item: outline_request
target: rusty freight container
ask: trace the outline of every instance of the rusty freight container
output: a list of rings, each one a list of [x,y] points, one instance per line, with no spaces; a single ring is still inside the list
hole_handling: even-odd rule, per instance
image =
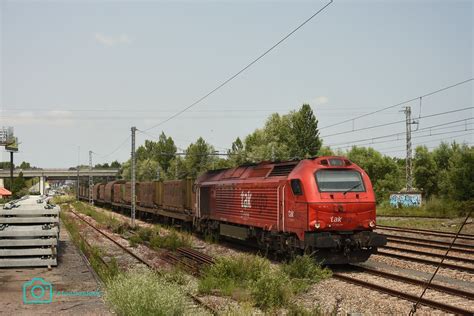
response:
[[[155,186],[155,182],[151,181],[146,181],[148,182],[140,182],[139,189],[137,193],[138,200],[141,201],[137,204],[140,206],[148,208],[152,208],[155,206],[154,203]]]
[[[163,203],[164,190],[164,186],[162,181],[154,181],[154,186],[155,190],[154,197],[154,204],[160,207],[162,207]]]
[[[109,182],[105,185],[104,196],[103,200],[104,200],[105,203],[109,203],[110,205],[113,201],[114,203],[114,193],[115,193],[114,189],[114,185],[122,183],[126,183],[125,182],[121,180],[116,180],[118,181],[113,181]]]
[[[122,197],[123,201],[127,204],[130,204],[131,202],[131,182],[126,182],[122,190],[123,194]],[[139,203],[138,195],[139,191],[139,182],[137,182],[135,188],[136,203]]]
[[[163,183],[163,209],[168,210],[181,211],[188,210],[192,210],[192,193],[193,180],[189,179],[185,180],[177,180],[167,181]]]
[[[97,200],[103,202],[105,197],[105,188],[106,184],[101,183],[100,185],[99,183],[98,194]]]
[[[112,189],[112,200],[114,204],[122,204],[124,203],[123,196],[125,184],[124,180],[120,182],[116,183],[113,184]]]
[[[99,188],[100,184],[94,184],[93,188],[92,197],[94,201],[98,199],[99,192]]]

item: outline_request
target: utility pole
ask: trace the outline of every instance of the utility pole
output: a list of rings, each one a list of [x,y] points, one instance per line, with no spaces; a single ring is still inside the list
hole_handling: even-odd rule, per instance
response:
[[[131,127],[131,226],[135,228],[135,218],[136,198],[136,194],[135,190],[136,182],[136,172],[135,168],[136,168],[135,146],[135,137],[136,127]]]
[[[412,154],[411,131],[411,125],[415,122],[412,122],[411,115],[411,108],[410,106],[406,106],[404,110],[404,112],[406,115],[406,188],[407,192],[411,191],[413,189],[412,168]]]
[[[14,163],[14,152],[12,151],[10,151],[10,188],[9,188],[12,192],[13,194],[13,181]]]
[[[94,204],[93,197],[93,184],[92,167],[92,156],[93,152],[91,151],[89,151],[89,202],[92,206]]]
[[[77,173],[76,190],[76,198],[78,202],[79,200],[79,189],[80,179],[79,175],[80,161],[80,146],[78,146],[78,158],[77,169]]]

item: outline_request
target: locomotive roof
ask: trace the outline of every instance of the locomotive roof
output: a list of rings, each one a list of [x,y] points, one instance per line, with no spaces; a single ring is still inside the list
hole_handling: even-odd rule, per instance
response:
[[[261,177],[287,177],[291,172],[302,160],[289,160],[287,161],[263,161],[259,163],[253,163],[245,164],[235,167],[215,170],[211,170],[205,173],[198,178],[198,182],[217,181],[227,179],[242,179]]]

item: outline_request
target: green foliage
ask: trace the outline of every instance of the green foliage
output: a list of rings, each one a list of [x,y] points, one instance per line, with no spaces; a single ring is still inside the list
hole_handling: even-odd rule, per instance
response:
[[[292,122],[292,131],[294,135],[293,137],[295,141],[295,146],[292,146],[291,155],[293,157],[304,158],[316,156],[321,147],[322,143],[319,137],[318,122],[309,104],[303,104],[299,111],[294,113],[291,118]]]
[[[450,196],[456,200],[465,201],[474,199],[474,147],[465,145],[463,145],[458,150],[454,151],[449,160],[449,167],[447,175],[447,186],[446,190]]]
[[[156,273],[148,269],[135,269],[117,276],[106,284],[105,300],[118,315],[161,315],[165,316],[172,315],[184,315],[186,308],[186,297],[184,292],[179,285]]]
[[[205,141],[202,137],[199,137],[195,143],[190,144],[186,150],[185,163],[186,168],[187,172],[187,176],[194,178],[200,174],[208,170],[213,168],[214,156],[212,155],[214,152],[214,147],[207,143]]]
[[[244,157],[249,161],[257,162],[263,160],[285,160],[297,158],[304,158],[312,156],[316,156],[321,147],[322,142],[319,137],[319,132],[317,126],[318,122],[315,117],[309,105],[303,104],[299,111],[293,111],[286,115],[272,114],[267,120],[263,129],[257,129],[251,134],[246,137],[244,143],[244,153],[241,149],[240,157]]]
[[[310,285],[330,276],[330,272],[326,269],[322,269],[308,256],[298,258],[282,267],[272,266],[268,260],[259,256],[249,255],[238,255],[230,257],[221,257],[217,259],[215,264],[206,268],[201,279],[199,281],[199,291],[202,293],[219,293],[223,295],[231,296],[235,299],[241,301],[251,301],[254,305],[264,309],[270,309],[287,305],[290,301],[294,294],[298,293],[307,289]]]
[[[292,260],[288,263],[284,264],[282,267],[283,272],[287,274],[290,278],[297,279],[303,279],[308,280],[314,282],[318,282],[331,276],[332,274],[331,270],[322,267],[314,261],[316,260],[310,256],[305,254],[301,256],[297,256]]]
[[[436,164],[432,154],[428,150],[426,146],[418,146],[416,149],[414,159],[414,170],[413,174],[415,182],[415,186],[418,188],[422,188],[426,196],[430,196],[434,194],[438,193],[438,172]]]
[[[188,234],[184,233],[179,233],[172,229],[171,228],[170,232],[164,235],[160,235],[157,231],[153,232],[149,238],[151,247],[156,249],[163,248],[173,250],[175,250],[180,247],[190,247],[192,244],[191,238]]]
[[[288,285],[290,281],[287,275],[280,272],[271,272],[267,270],[251,285],[251,294],[256,306],[257,306],[263,309],[269,309],[283,306],[289,303],[292,296],[291,288]]]

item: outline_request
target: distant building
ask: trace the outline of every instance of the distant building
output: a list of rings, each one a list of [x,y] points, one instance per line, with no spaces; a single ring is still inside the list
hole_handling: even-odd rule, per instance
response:
[[[12,193],[8,190],[2,187],[0,187],[0,199],[5,198],[3,197],[8,197],[12,195]]]

